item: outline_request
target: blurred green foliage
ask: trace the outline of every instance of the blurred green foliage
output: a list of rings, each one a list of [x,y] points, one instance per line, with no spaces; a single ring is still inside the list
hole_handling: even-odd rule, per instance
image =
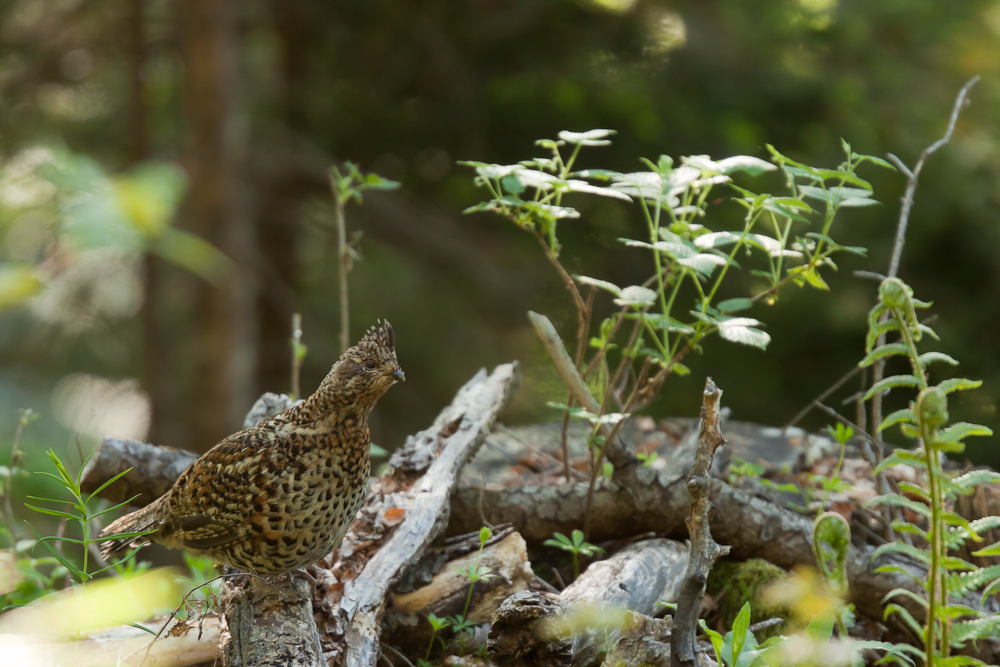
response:
[[[957,89],[973,74],[983,75],[951,145],[934,156],[922,174],[900,275],[937,306],[940,330],[968,375],[987,379],[984,390],[950,405],[954,417],[993,425],[1000,396],[1000,361],[992,343],[1000,326],[997,210],[1000,132],[994,121],[1000,98],[1000,1],[963,2],[814,0],[675,2],[656,0],[515,0],[505,3],[264,1],[231,3],[229,52],[238,69],[228,94],[236,103],[230,128],[246,137],[234,161],[250,249],[225,261],[193,231],[184,191],[205,182],[195,150],[185,5],[158,0],[93,3],[58,0],[13,0],[0,4],[0,165],[0,307],[29,302],[0,312],[0,433],[12,433],[16,406],[32,406],[49,420],[51,390],[69,373],[140,380],[154,402],[153,435],[160,443],[203,449],[213,443],[192,441],[191,419],[199,377],[191,360],[201,345],[194,293],[203,278],[231,285],[235,295],[256,300],[256,321],[244,322],[232,363],[254,365],[252,392],[288,389],[290,314],[303,312],[303,341],[311,350],[302,372],[303,392],[315,386],[337,354],[336,262],[326,167],[347,160],[403,184],[396,193],[375,193],[350,215],[349,226],[365,230],[364,257],[352,273],[351,321],[359,330],[383,316],[395,325],[408,390],[385,397],[373,426],[377,442],[393,447],[425,424],[477,368],[520,357],[528,374],[511,419],[555,419],[545,404],[563,391],[523,315],[528,308],[553,314],[569,330],[574,325],[557,278],[530,240],[486,216],[460,217],[480,197],[456,159],[505,164],[524,156],[535,137],[602,126],[619,130],[614,146],[595,150],[593,161],[624,173],[638,169],[634,155],[765,155],[765,143],[807,164],[836,164],[844,137],[862,154],[895,153],[911,165],[924,147],[941,136]],[[650,412],[695,414],[702,375],[713,375],[737,418],[781,424],[852,366],[864,341],[865,314],[875,301],[876,284],[852,276],[854,269],[885,271],[904,179],[886,171],[871,181],[882,204],[845,215],[844,243],[869,248],[868,258],[846,258],[829,280],[833,291],[788,293],[767,323],[774,342],[767,354],[706,339],[705,352]],[[561,225],[562,260],[572,274],[585,266],[619,286],[644,278],[615,240],[641,231],[643,222],[610,202],[573,200],[583,217]],[[78,428],[65,420],[45,436],[44,449]],[[153,357],[168,367],[156,386],[145,371]],[[159,272],[155,291],[146,292],[151,267]],[[986,446],[969,446],[969,457],[986,458]],[[45,152],[58,168],[38,172]],[[814,414],[803,425],[817,429],[826,419]],[[152,341],[147,317],[165,333]]]

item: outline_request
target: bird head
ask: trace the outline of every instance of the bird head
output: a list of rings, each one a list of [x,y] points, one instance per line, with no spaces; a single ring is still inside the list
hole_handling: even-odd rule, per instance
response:
[[[359,342],[344,352],[334,365],[324,384],[331,390],[345,399],[371,406],[392,386],[397,382],[405,380],[405,376],[396,358],[394,333],[391,326],[386,320],[369,329]]]

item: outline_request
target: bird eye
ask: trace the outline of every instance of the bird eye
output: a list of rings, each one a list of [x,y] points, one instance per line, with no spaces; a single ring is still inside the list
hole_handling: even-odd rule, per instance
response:
[[[366,369],[370,370],[374,370],[376,368],[376,364],[373,360],[369,360],[364,363]]]

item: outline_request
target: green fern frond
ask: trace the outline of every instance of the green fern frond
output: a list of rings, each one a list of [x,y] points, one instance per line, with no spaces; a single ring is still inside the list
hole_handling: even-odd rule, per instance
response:
[[[876,548],[872,558],[877,558],[888,553],[894,553],[908,557],[924,565],[930,565],[931,560],[929,552],[904,543],[894,542],[888,542]]]
[[[940,362],[955,366],[958,365],[959,362],[949,355],[940,352],[932,351],[919,355],[918,359],[923,367],[925,367],[931,363]]]
[[[950,394],[957,391],[964,391],[979,388],[982,384],[982,380],[971,380],[963,378],[951,378],[940,382],[937,386],[946,394]]]
[[[895,375],[883,379],[876,383],[867,391],[862,400],[867,401],[877,394],[881,393],[891,388],[902,387],[921,387],[922,380],[913,375]]]
[[[900,507],[918,514],[926,518],[930,518],[931,514],[930,508],[925,504],[915,501],[909,499],[897,494],[890,494],[882,496],[878,496],[870,500],[865,504],[868,506],[881,506],[885,505],[895,507]]]
[[[901,343],[894,343],[890,344],[886,344],[874,349],[866,355],[864,359],[859,364],[864,367],[869,366],[877,360],[897,355],[908,356],[909,348],[905,345]]]
[[[940,430],[934,440],[935,445],[955,443],[961,443],[965,438],[972,437],[989,437],[993,435],[993,431],[986,426],[964,422],[959,422]]]
[[[915,467],[926,471],[927,467],[926,461],[923,455],[911,450],[901,449],[896,449],[880,463],[875,470],[876,474],[896,465],[903,464]]]
[[[882,423],[878,427],[877,431],[881,432],[895,425],[903,423],[915,424],[917,421],[917,416],[911,408],[905,408],[893,412],[883,419]]]

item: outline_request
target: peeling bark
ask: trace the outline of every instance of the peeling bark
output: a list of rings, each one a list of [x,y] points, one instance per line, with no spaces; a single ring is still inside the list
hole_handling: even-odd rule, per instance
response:
[[[229,638],[223,637],[225,664],[234,667],[327,667],[312,611],[312,587],[306,579],[285,574],[265,580],[260,577],[243,575],[236,581],[227,578],[223,591],[223,603]]]

